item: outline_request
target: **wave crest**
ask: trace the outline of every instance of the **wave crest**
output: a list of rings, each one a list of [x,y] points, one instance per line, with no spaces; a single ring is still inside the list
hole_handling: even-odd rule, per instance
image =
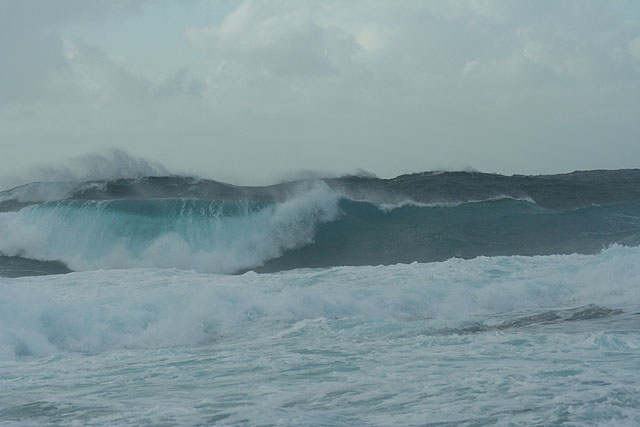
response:
[[[43,260],[59,260],[75,270],[145,267],[174,267],[205,272],[230,273],[262,265],[267,260],[280,256],[282,252],[312,243],[317,224],[334,220],[338,215],[338,196],[322,183],[316,185],[281,203],[230,202],[187,199],[145,200],[69,200],[26,207],[19,211],[0,214],[0,253],[9,256],[20,256]]]

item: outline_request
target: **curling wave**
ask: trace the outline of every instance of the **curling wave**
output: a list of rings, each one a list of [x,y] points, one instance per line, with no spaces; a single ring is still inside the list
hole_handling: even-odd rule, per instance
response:
[[[17,256],[41,260],[58,260],[75,270],[145,267],[174,267],[208,272],[229,273],[263,264],[266,260],[280,256],[282,252],[308,244],[312,241],[317,224],[335,219],[338,213],[337,197],[327,189],[319,186],[279,204],[244,201],[232,202],[189,199],[125,200],[66,200],[28,206],[17,212],[0,214],[0,228],[2,235],[0,252],[8,256]]]
[[[174,176],[82,182],[34,183],[0,193],[0,275],[13,276],[81,270],[145,267],[178,268],[217,273],[234,273],[247,270],[274,271],[305,267],[327,267],[341,265],[368,265],[440,261],[452,258],[507,255],[593,254],[612,244],[640,245],[640,171],[582,171],[572,174],[534,177],[494,175],[468,172],[415,174],[387,180],[369,177],[349,177],[292,182],[263,187],[243,187],[189,177]]]

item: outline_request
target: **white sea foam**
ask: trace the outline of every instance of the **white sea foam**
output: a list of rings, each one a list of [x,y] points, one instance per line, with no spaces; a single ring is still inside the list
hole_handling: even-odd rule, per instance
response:
[[[67,275],[13,279],[0,278],[0,353],[4,359],[32,355],[40,356],[60,352],[95,352],[123,348],[156,348],[212,343],[254,332],[258,335],[283,332],[297,322],[318,319],[364,319],[377,320],[428,319],[432,328],[460,327],[481,318],[490,323],[493,315],[510,312],[533,312],[592,304],[607,307],[637,307],[640,303],[640,288],[637,283],[640,272],[640,248],[613,247],[597,255],[479,258],[472,260],[453,259],[442,263],[298,270],[273,274],[248,273],[240,276],[210,275],[178,270],[142,269],[72,273]]]
[[[597,255],[478,258],[466,261],[455,259],[440,263],[289,271],[275,274],[210,275],[178,270],[144,269],[81,272],[64,275],[0,280],[0,423],[22,425],[422,425],[426,422],[459,425],[637,425],[640,421],[640,376],[637,367],[640,356],[639,307],[640,248],[613,247]]]
[[[335,219],[338,215],[338,196],[319,181],[282,203],[266,206],[256,210],[247,210],[243,215],[225,216],[179,215],[173,218],[153,218],[111,208],[113,201],[93,201],[31,206],[16,212],[0,213],[0,253],[9,256],[23,256],[34,259],[62,261],[74,270],[87,270],[104,268],[175,267],[206,272],[229,273],[245,268],[258,266],[268,260],[279,256],[283,251],[303,246],[312,242],[317,224]]]
[[[468,204],[473,204],[504,200],[509,200],[522,201],[533,204],[536,204],[535,200],[529,197],[515,197],[504,195],[498,195],[498,196],[482,199],[473,199],[453,201],[437,201],[425,203],[426,202],[418,202],[411,199],[405,199],[391,203],[385,202],[375,202],[379,209],[385,212],[389,212],[399,208],[408,207],[435,208],[452,208]],[[369,200],[361,200],[365,202]]]

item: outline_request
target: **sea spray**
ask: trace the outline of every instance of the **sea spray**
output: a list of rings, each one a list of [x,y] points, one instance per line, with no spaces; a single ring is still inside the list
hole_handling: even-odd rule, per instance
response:
[[[206,201],[193,199],[105,200],[69,200],[29,206],[17,212],[0,213],[0,252],[6,256],[18,256],[43,260],[60,260],[74,270],[104,268],[159,267],[175,267],[210,272],[227,273],[262,265],[266,260],[280,256],[282,252],[312,243],[317,225],[335,219],[338,215],[338,196],[322,183],[318,183],[281,203]]]
[[[636,425],[640,423],[640,286],[640,172],[636,170],[579,172],[544,176],[505,176],[475,172],[419,173],[386,180],[364,175],[285,182],[263,187],[245,187],[187,176],[143,176],[131,174],[116,166],[114,177],[31,184],[0,193],[0,277],[0,291],[0,423],[22,425],[423,425],[428,422],[452,425]],[[70,272],[63,263],[82,271]]]

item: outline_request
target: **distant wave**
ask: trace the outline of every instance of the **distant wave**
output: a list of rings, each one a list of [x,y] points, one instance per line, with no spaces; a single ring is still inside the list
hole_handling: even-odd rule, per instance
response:
[[[15,188],[0,192],[0,211],[7,210],[3,203],[11,202],[33,203],[67,199],[107,200],[112,199],[189,198],[211,200],[226,200],[281,201],[305,189],[314,182],[322,182],[345,198],[391,206],[406,204],[416,204],[428,206],[454,206],[461,203],[478,202],[501,198],[524,199],[548,208],[569,208],[634,200],[640,199],[640,169],[581,171],[566,174],[529,176],[521,175],[508,176],[475,172],[426,172],[400,176],[390,179],[383,179],[367,175],[304,179],[257,187],[235,185],[191,176],[169,175],[144,164],[142,160],[129,159],[135,165],[122,165],[120,161],[93,174],[63,173],[52,173],[51,177],[65,178],[34,181]],[[158,175],[139,175],[145,172],[157,172]],[[76,179],[84,175],[88,179]]]
[[[405,200],[395,203],[388,203],[382,202],[377,204],[378,208],[383,211],[388,212],[398,208],[409,207],[437,208],[456,207],[466,204],[482,203],[501,200],[509,200],[524,201],[535,205],[535,201],[529,197],[513,197],[505,195],[499,195],[488,199],[470,200],[466,200],[443,202],[422,203],[411,200]],[[367,200],[360,200],[365,202]]]
[[[640,170],[575,172],[571,174],[540,176],[507,176],[469,172],[425,173],[401,176],[390,180],[366,176],[301,180],[260,187],[247,187],[183,176],[164,176],[78,182],[35,182],[0,193],[0,275],[12,268],[45,271],[52,266],[16,262],[17,259],[56,261],[73,270],[149,267],[178,268],[217,273],[236,273],[251,269],[273,271],[305,267],[327,267],[341,265],[367,265],[441,261],[454,257],[471,258],[479,256],[596,253],[613,244],[640,245]],[[65,270],[56,265],[55,272]]]

